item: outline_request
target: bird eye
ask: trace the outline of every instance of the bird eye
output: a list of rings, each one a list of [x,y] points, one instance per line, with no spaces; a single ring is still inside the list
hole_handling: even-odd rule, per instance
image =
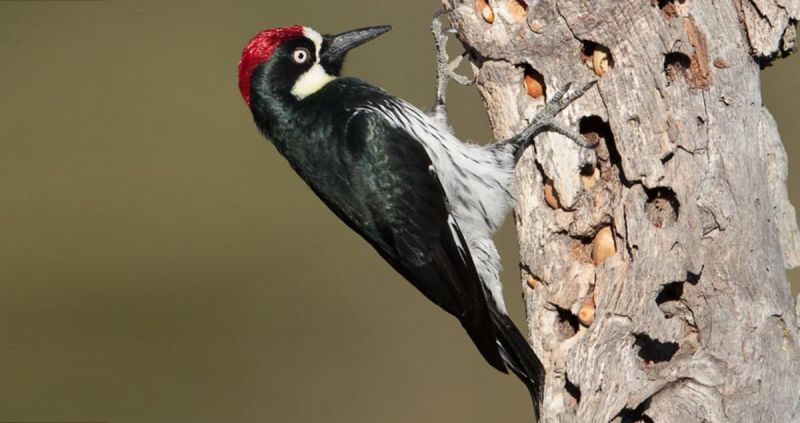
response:
[[[302,64],[306,62],[308,60],[309,54],[308,50],[304,48],[299,48],[294,51],[293,56],[293,60],[298,64]]]

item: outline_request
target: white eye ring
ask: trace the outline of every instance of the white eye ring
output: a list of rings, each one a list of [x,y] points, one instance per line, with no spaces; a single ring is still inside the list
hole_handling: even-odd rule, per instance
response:
[[[297,64],[301,64],[305,63],[308,59],[309,57],[309,53],[307,49],[303,48],[297,48],[293,53],[293,59]]]

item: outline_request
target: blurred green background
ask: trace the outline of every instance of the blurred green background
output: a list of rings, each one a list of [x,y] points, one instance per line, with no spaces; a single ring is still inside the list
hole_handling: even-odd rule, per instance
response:
[[[377,83],[424,108],[433,100],[433,49],[427,25],[439,1],[381,2],[356,0],[276,2],[255,1],[111,2],[0,2],[0,223],[0,421],[221,422],[453,422],[530,421],[528,396],[515,377],[501,375],[485,365],[455,320],[440,312],[386,266],[374,252],[320,203],[256,130],[236,87],[236,68],[243,43],[262,28],[298,23],[329,32],[390,22],[395,30],[352,54],[346,72]],[[778,121],[793,164],[799,159],[800,56],[796,55],[763,72],[764,100]],[[486,140],[490,135],[485,113],[474,89],[451,86],[451,117],[460,136]],[[508,224],[500,237],[509,301],[517,321],[521,322],[515,234]],[[792,171],[790,185],[794,204],[800,204],[798,172]]]

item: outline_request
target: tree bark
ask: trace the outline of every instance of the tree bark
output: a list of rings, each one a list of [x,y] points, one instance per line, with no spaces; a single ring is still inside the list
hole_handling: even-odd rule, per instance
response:
[[[786,189],[787,161],[774,119],[762,105],[759,83],[760,67],[793,51],[800,6],[799,0],[646,0],[443,0],[478,73],[478,83],[496,138],[508,138],[521,129],[550,96],[570,80],[579,85],[598,78],[598,86],[559,115],[560,121],[579,130],[598,147],[586,150],[554,132],[540,135],[518,165],[516,218],[522,262],[523,288],[532,346],[547,368],[542,422],[800,422],[800,349],[797,310],[783,268],[800,265],[800,235]]]

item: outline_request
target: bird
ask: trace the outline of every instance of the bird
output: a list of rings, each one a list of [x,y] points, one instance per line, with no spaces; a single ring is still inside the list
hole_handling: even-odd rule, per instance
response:
[[[555,115],[593,86],[592,82],[566,95],[569,85],[555,94],[524,130],[512,138],[483,146],[460,141],[446,123],[443,85],[453,76],[442,42],[452,30],[442,31],[436,14],[433,27],[439,57],[437,103],[429,114],[379,87],[356,78],[341,75],[347,52],[389,31],[391,26],[373,26],[325,36],[310,27],[298,25],[267,29],[256,34],[243,49],[238,68],[238,87],[258,130],[269,139],[294,170],[337,217],[369,243],[386,262],[430,300],[459,321],[484,359],[497,370],[506,373],[510,370],[527,386],[537,418],[540,411],[545,370],[536,354],[508,316],[499,276],[500,256],[491,237],[515,203],[512,185],[514,168],[520,154],[537,134],[549,130],[562,133],[579,143],[583,137],[551,120]]]

